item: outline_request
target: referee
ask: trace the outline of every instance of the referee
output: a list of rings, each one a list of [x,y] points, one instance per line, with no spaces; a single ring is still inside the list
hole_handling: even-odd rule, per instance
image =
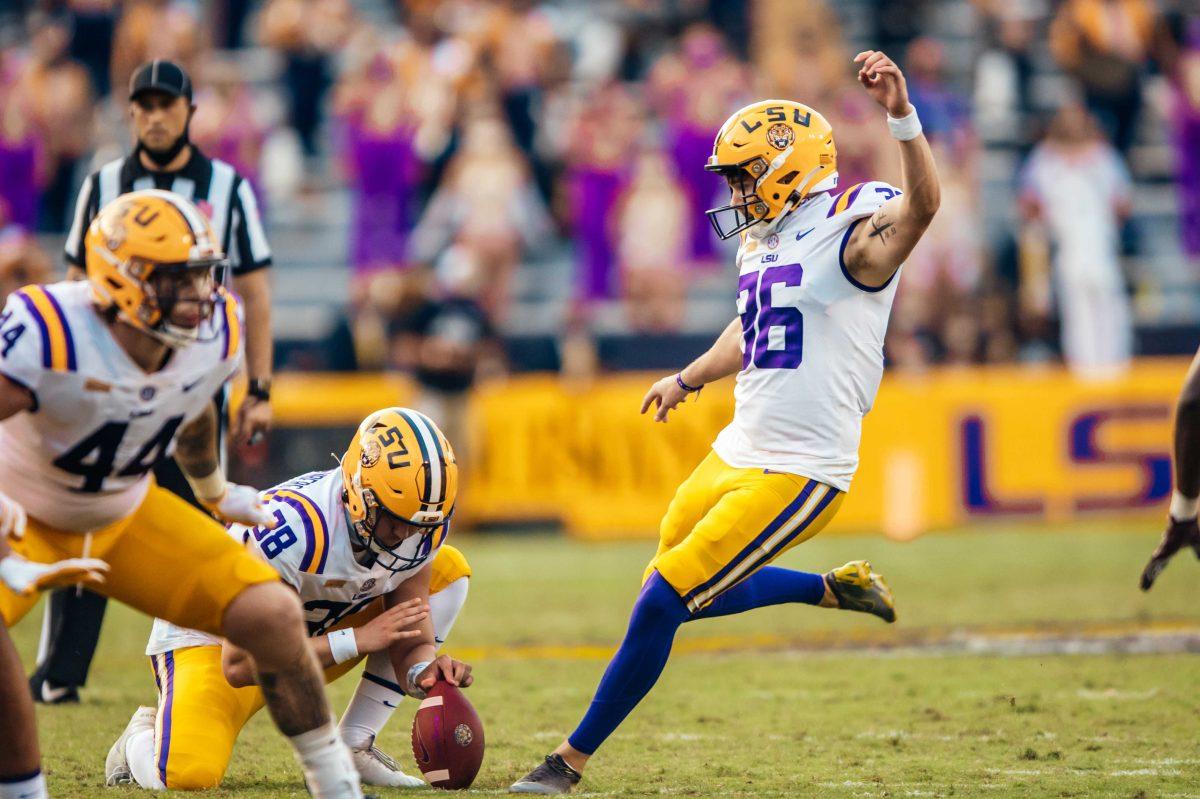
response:
[[[272,361],[269,267],[272,260],[252,188],[228,163],[206,157],[187,137],[193,111],[191,81],[182,67],[168,60],[156,60],[138,67],[131,80],[129,113],[137,142],[132,154],[109,162],[86,179],[80,191],[64,254],[71,280],[85,277],[85,233],[99,210],[123,193],[150,188],[172,191],[192,201],[209,216],[214,230],[230,260],[232,275],[225,280],[242,299],[247,319],[245,342],[249,389],[232,429],[234,440],[254,443],[270,428],[272,417],[269,403]],[[53,593],[48,601],[37,666],[29,682],[36,701],[51,703],[78,701],[78,690],[85,682],[100,631],[107,599],[97,594],[72,588]],[[175,461],[169,458],[154,469],[158,483],[196,505],[192,492]],[[222,423],[219,441],[223,464],[227,397],[224,392],[213,400],[218,404]]]

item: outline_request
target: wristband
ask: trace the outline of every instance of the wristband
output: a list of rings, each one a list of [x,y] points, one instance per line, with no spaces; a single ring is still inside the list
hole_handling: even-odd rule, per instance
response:
[[[1176,521],[1186,521],[1197,518],[1198,513],[1198,506],[1200,506],[1200,498],[1189,498],[1183,495],[1177,489],[1173,491],[1170,503],[1169,516]]]
[[[354,659],[359,656],[355,633],[352,628],[348,628],[331,632],[327,635],[327,639],[333,659],[335,664],[340,664]]]
[[[922,127],[915,106],[912,111],[904,117],[895,118],[888,114],[887,123],[892,137],[900,141],[910,141],[922,134]]]
[[[214,504],[223,498],[227,490],[226,478],[219,468],[205,477],[198,478],[185,473],[185,477],[197,499],[204,503]]]
[[[693,387],[687,384],[682,378],[682,372],[676,374],[675,378],[679,387],[687,393],[695,393],[700,391],[703,387],[703,385],[697,387]]]
[[[405,692],[410,696],[421,699],[426,698],[426,691],[416,683],[416,678],[430,665],[432,661],[424,661],[413,665],[407,672]]]

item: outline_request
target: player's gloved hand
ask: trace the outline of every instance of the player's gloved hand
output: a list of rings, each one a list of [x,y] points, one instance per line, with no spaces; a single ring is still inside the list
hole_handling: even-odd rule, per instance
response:
[[[26,514],[22,505],[15,500],[0,492],[0,540],[8,537],[21,538],[24,533],[26,525]]]
[[[11,552],[0,560],[0,581],[16,593],[25,596],[38,592],[81,583],[91,585],[103,583],[110,566],[102,560],[91,558],[73,558],[47,564],[30,561],[15,552]]]
[[[222,494],[215,498],[208,499],[197,497],[203,506],[224,522],[274,529],[276,523],[275,517],[266,510],[261,501],[257,490],[251,487],[233,483],[226,483]]]
[[[355,640],[359,654],[369,654],[386,650],[393,642],[422,635],[417,625],[427,617],[429,612],[428,604],[418,597],[409,600],[387,609],[360,627],[355,629]]]
[[[1141,590],[1148,591],[1174,555],[1183,547],[1191,547],[1200,559],[1200,529],[1195,518],[1183,521],[1178,521],[1170,517],[1168,526],[1161,540],[1142,573],[1140,584]]]

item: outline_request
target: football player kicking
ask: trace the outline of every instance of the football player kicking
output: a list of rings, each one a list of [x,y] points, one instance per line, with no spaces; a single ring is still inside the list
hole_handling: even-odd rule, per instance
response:
[[[24,562],[52,564],[73,558],[98,559],[108,566],[96,589],[145,613],[226,637],[251,654],[274,721],[291,742],[311,792],[318,797],[362,797],[352,758],[333,721],[316,662],[305,639],[300,603],[269,566],[229,538],[215,520],[155,485],[148,474],[156,462],[174,453],[202,503],[222,520],[274,527],[253,489],[227,483],[218,465],[213,395],[242,363],[242,325],[237,300],[217,287],[214,271],[225,263],[206,218],[194,205],[174,194],[150,190],[128,193],[102,209],[86,232],[86,281],[27,286],[10,295],[0,319],[0,536]],[[23,712],[29,689],[12,657],[0,658],[0,780],[0,799],[46,797],[32,715]],[[0,586],[0,628],[15,624],[36,603],[36,593],[6,576]]]
[[[233,524],[228,534],[263,557],[300,596],[307,617],[310,646],[330,682],[344,675],[365,657],[367,665],[339,727],[364,783],[394,787],[424,787],[422,779],[406,775],[373,742],[405,694],[421,697],[439,676],[457,686],[471,684],[470,666],[435,652],[449,632],[465,600],[470,570],[462,554],[444,543],[457,494],[457,467],[451,446],[431,419],[408,409],[390,408],[371,414],[360,426],[338,468],[305,474],[265,492],[266,511],[277,521],[273,528]],[[220,784],[241,729],[263,705],[263,692],[254,685],[252,664],[244,649],[210,635],[156,620],[147,648],[159,693],[158,707],[140,707],[109,752],[105,771],[108,786],[132,783],[151,789],[207,789]]]
[[[856,468],[862,416],[871,408],[883,371],[883,340],[901,264],[926,229],[939,205],[939,186],[934,162],[898,67],[880,51],[859,53],[859,83],[887,113],[892,135],[899,140],[903,191],[880,181],[857,184],[837,194],[836,156],[831,127],[817,111],[796,102],[771,100],[751,104],[732,115],[718,132],[707,169],[726,178],[733,197],[729,205],[707,212],[721,238],[743,233],[738,254],[737,316],[707,352],[680,372],[656,382],[643,401],[642,412],[654,404],[656,422],[707,383],[737,372],[734,419],[717,437],[712,451],[679,488],[661,524],[659,550],[648,567],[625,636],[579,726],[545,761],[509,789],[514,792],[552,794],[569,792],[593,754],[653,686],[666,663],[678,627],[688,621],[738,613],[772,604],[800,603],[872,613],[891,623],[895,618],[891,591],[865,560],[853,562],[822,575],[766,566],[777,556],[819,532],[836,513]]]
[[[1200,502],[1200,351],[1192,361],[1178,401],[1174,433],[1174,472],[1175,484],[1169,507],[1167,527],[1158,546],[1145,566],[1140,579],[1141,590],[1148,592],[1174,555],[1182,549],[1188,548],[1200,559],[1200,529],[1197,519]]]

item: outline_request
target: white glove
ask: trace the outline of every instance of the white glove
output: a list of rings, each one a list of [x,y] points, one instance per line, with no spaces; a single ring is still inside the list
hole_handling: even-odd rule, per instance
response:
[[[110,566],[102,560],[91,558],[73,558],[47,564],[30,561],[15,552],[0,559],[0,581],[16,593],[25,596],[38,592],[80,583],[95,585],[103,582]]]
[[[0,539],[10,537],[18,539],[23,536],[26,525],[26,514],[21,504],[4,494],[0,491]]]
[[[261,502],[258,491],[251,487],[233,483],[226,483],[224,492],[219,498],[212,500],[199,499],[201,503],[222,521],[273,529],[277,523],[272,514],[268,513]]]

